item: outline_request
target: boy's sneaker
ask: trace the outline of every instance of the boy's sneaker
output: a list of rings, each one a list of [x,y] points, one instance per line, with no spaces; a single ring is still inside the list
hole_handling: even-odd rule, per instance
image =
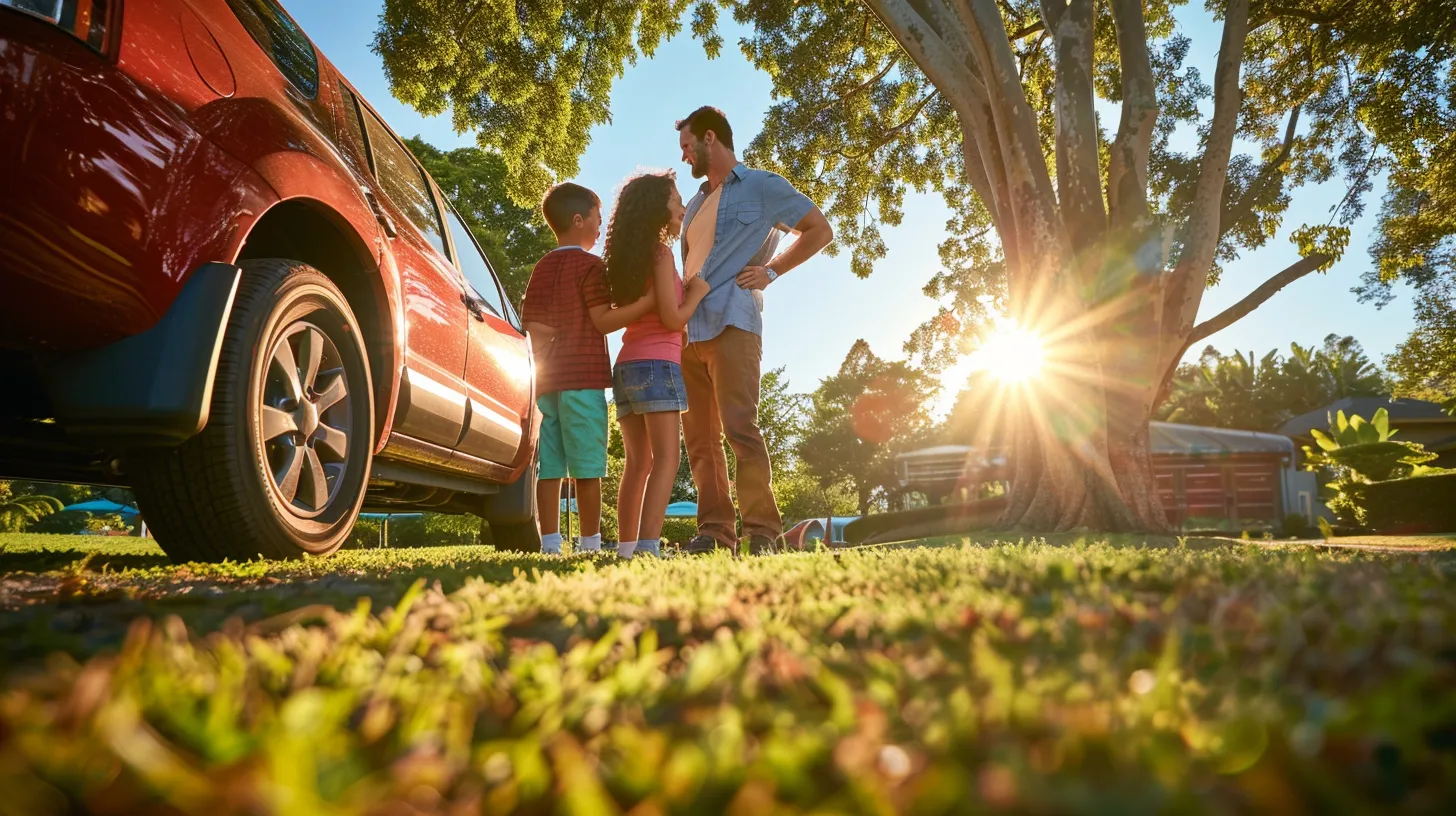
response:
[[[701,555],[710,554],[721,547],[724,549],[731,549],[725,546],[719,545],[716,539],[709,535],[703,534],[699,534],[690,539],[685,549],[686,554],[691,555]]]

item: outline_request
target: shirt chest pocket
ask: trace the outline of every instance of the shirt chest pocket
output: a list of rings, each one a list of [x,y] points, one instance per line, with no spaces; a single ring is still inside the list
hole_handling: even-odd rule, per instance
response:
[[[756,223],[762,218],[762,208],[760,203],[756,202],[738,204],[733,212],[733,217],[740,223],[746,225],[751,225]]]

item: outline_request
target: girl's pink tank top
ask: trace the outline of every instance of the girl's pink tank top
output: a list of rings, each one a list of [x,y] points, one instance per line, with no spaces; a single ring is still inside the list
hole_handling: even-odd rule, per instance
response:
[[[662,324],[656,308],[627,326],[623,338],[623,345],[617,356],[617,363],[644,360],[662,360],[681,364],[683,334],[681,330],[670,330]],[[681,305],[683,296],[683,282],[674,262],[674,281],[676,302]],[[670,248],[663,246],[659,250],[672,257]]]

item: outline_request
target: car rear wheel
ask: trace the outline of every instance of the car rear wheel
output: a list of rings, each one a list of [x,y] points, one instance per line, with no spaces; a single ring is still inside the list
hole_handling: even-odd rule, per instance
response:
[[[294,261],[269,259],[242,262],[243,276],[229,320],[214,383],[210,417],[203,432],[177,448],[145,454],[136,461],[135,491],[159,545],[176,561],[293,557],[330,554],[342,546],[357,519],[371,466],[374,430],[371,375],[359,328],[347,301],[329,279],[309,266]]]

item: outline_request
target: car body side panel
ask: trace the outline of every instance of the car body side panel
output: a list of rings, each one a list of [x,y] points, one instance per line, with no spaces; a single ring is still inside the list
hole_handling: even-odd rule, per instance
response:
[[[9,11],[0,15],[0,153],[7,157],[7,172],[0,174],[0,265],[8,277],[7,298],[0,305],[0,346],[57,350],[93,348],[149,329],[166,312],[188,272],[205,261],[221,259],[232,236],[225,213],[225,196],[246,166],[200,137],[178,108],[115,69],[108,60],[42,23]],[[189,221],[208,226],[174,231],[158,227],[180,210],[190,213]],[[37,301],[51,305],[44,313],[32,307]]]

